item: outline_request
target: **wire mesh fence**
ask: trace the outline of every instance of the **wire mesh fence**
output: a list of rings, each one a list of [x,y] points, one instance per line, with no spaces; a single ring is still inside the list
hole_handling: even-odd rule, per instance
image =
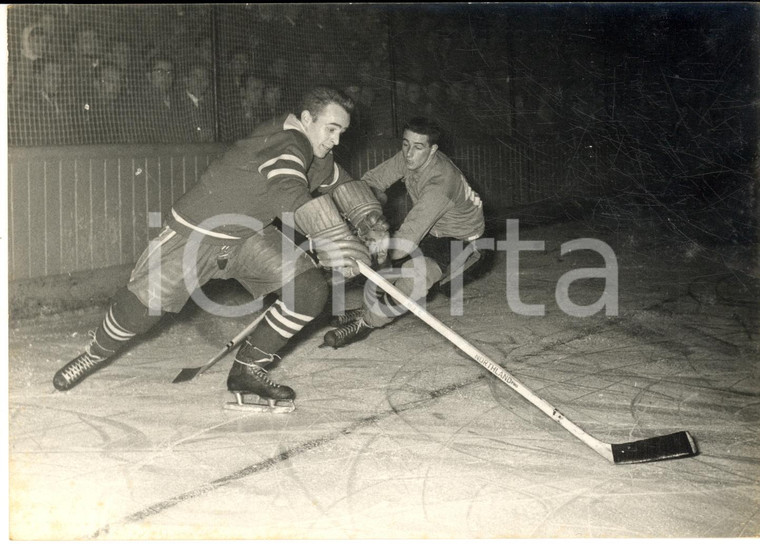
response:
[[[9,76],[9,145],[20,147],[66,145],[231,142],[244,136],[262,120],[295,109],[301,92],[318,83],[336,86],[354,97],[357,107],[341,147],[363,154],[372,139],[397,137],[406,119],[421,114],[436,118],[445,130],[441,148],[461,159],[475,186],[496,188],[500,203],[600,194],[622,186],[646,204],[668,209],[669,220],[690,221],[696,208],[720,216],[721,229],[740,239],[752,230],[751,208],[743,205],[756,198],[751,163],[757,152],[757,70],[754,66],[760,46],[751,18],[760,19],[751,6],[645,6],[570,4],[545,5],[439,4],[276,4],[12,5],[8,10]],[[739,214],[730,210],[735,203],[742,204]]]
[[[9,9],[8,26],[10,48],[9,123],[10,144],[23,146],[44,145],[231,141],[245,136],[257,123],[294,109],[301,94],[314,84],[328,84],[350,91],[361,105],[355,124],[367,135],[392,135],[386,17],[380,11],[350,9],[342,6],[321,6],[317,11],[304,6],[248,5],[17,5]]]

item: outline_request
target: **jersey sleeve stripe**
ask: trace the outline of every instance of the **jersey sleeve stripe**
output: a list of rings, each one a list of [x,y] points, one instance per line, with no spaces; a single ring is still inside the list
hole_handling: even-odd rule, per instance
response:
[[[331,182],[326,184],[323,184],[319,187],[324,188],[326,188],[331,186],[335,184],[338,180],[340,176],[340,171],[338,166],[336,162],[333,165],[333,177]]]
[[[263,173],[263,170],[273,165],[279,161],[287,161],[294,162],[299,165],[303,169],[305,169],[305,165],[301,159],[295,155],[289,154],[282,154],[278,156],[267,161],[260,165],[258,169],[259,173]]]
[[[275,177],[285,175],[289,175],[297,177],[304,180],[308,183],[308,180],[305,174],[299,170],[287,168],[278,168],[280,169],[275,169],[268,172],[266,178],[270,180]]]

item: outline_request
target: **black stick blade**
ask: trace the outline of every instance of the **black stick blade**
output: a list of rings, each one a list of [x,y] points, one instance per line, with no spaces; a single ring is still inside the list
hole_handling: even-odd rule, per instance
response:
[[[180,383],[192,380],[199,372],[203,367],[199,367],[197,368],[186,368],[182,369],[180,373],[176,376],[172,383]]]
[[[697,455],[698,451],[695,442],[687,430],[675,433],[621,444],[612,444],[613,462],[617,464],[625,464],[649,462]]]

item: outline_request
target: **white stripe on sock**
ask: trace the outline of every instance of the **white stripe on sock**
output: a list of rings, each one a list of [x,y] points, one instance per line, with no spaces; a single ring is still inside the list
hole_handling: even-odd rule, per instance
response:
[[[271,318],[270,320],[270,312],[265,317],[266,322],[281,336],[288,339],[292,337],[296,333],[293,333],[283,329],[275,324]]]
[[[118,326],[113,319],[110,312],[106,316],[103,322],[102,327],[105,333],[114,340],[121,342],[127,341],[128,340],[135,336],[135,334],[125,330]]]

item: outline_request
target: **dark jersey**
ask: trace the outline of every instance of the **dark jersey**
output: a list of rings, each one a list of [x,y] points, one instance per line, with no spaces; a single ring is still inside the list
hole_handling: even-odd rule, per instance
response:
[[[221,157],[213,162],[197,183],[174,204],[169,224],[176,231],[186,236],[195,231],[204,235],[204,242],[225,245],[238,244],[286,213],[292,213],[315,195],[327,193],[352,178],[333,159],[332,151],[323,159],[314,157],[311,145],[299,120],[290,114],[260,124],[249,137],[237,142]]]

